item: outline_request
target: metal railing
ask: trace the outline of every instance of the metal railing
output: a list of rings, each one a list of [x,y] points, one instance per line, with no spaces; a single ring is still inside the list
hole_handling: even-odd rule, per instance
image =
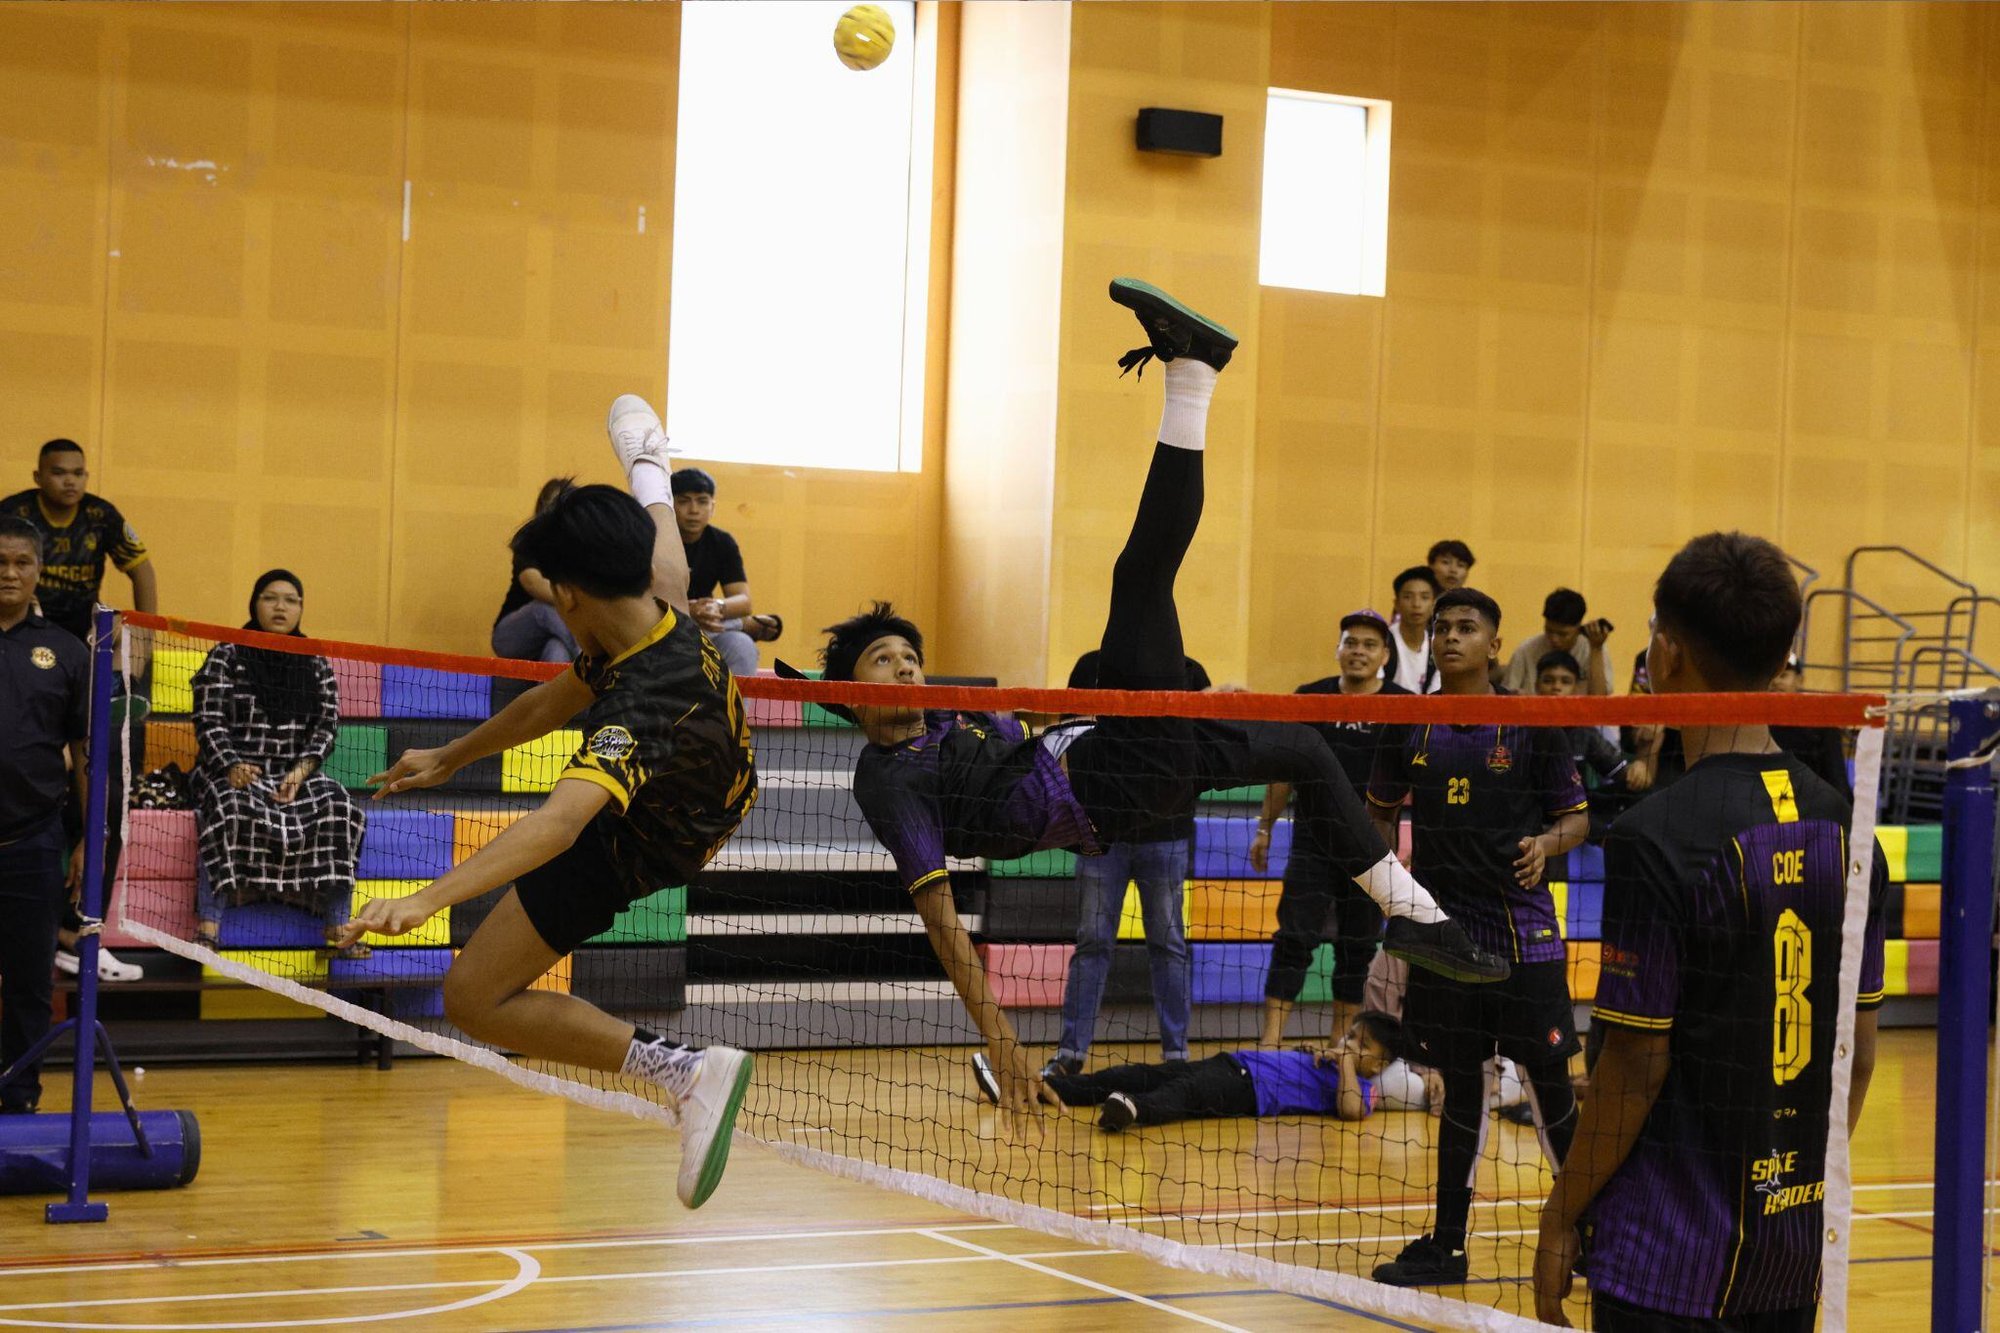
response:
[[[1892,714],[1884,747],[1883,818],[1889,824],[1941,819],[1947,772],[1946,753],[1949,736],[1948,703],[1941,700]],[[1921,678],[1934,674],[1936,679],[1954,681],[1939,692],[2000,687],[2000,669],[1957,646],[1931,644],[1914,649],[1908,663],[1912,677]],[[1927,664],[1929,658],[1939,659],[1933,673]]]

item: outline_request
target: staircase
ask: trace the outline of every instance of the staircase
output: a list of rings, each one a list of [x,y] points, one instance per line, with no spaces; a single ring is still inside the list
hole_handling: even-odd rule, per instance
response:
[[[1807,684],[1822,688],[1918,697],[2000,685],[2000,669],[1981,656],[1981,611],[1989,642],[2000,632],[2000,600],[1899,544],[1856,547],[1846,559],[1842,587],[1806,587],[1803,638]],[[1891,823],[1929,822],[1941,819],[1947,723],[1945,708],[1940,701],[1900,710],[1892,716],[1885,745],[1881,817]]]

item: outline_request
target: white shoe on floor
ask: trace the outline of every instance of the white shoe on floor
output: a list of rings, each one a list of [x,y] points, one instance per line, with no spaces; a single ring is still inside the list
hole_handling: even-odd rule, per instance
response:
[[[101,946],[98,952],[98,977],[103,982],[134,982],[144,979],[144,967],[122,962],[108,949]],[[80,974],[80,957],[72,950],[58,948],[55,957],[56,970],[67,975],[75,976]]]
[[[624,394],[614,400],[607,418],[607,429],[613,447],[623,469],[629,477],[635,464],[643,460],[651,460],[666,473],[671,474],[671,458],[673,453],[658,415],[648,403],[638,395]]]
[[[690,1209],[701,1207],[718,1187],[727,1163],[736,1118],[753,1072],[754,1061],[751,1054],[725,1046],[710,1046],[700,1052],[701,1067],[690,1091],[680,1101],[682,1152],[676,1191],[682,1204]]]

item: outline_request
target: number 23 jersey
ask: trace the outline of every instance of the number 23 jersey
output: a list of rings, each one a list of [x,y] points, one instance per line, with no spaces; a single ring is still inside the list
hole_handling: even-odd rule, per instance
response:
[[[1679,782],[1639,804],[1616,822],[1607,843],[1602,958],[1594,1021],[1668,1037],[1672,1063],[1636,1145],[1593,1204],[1590,1274],[1593,1288],[1653,1311],[1712,1318],[1802,1307],[1818,1300],[1825,1159],[1847,886],[1849,803],[1794,757],[1723,754],[1700,761]],[[1886,865],[1877,847],[1856,1007],[1872,1009],[1883,1001]]]

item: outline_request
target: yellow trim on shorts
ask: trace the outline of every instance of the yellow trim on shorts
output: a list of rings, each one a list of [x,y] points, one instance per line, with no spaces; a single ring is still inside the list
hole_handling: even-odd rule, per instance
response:
[[[579,779],[599,785],[612,795],[622,814],[629,805],[630,794],[616,778],[601,770],[584,767],[569,767],[560,774],[558,780]]]
[[[946,869],[941,868],[926,874],[909,885],[907,891],[913,893],[936,881],[947,878],[948,874]]]
[[[1600,1018],[1615,1025],[1643,1031],[1669,1031],[1673,1025],[1672,1017],[1653,1017],[1627,1014],[1599,1006],[1593,1009],[1593,1020]]]

